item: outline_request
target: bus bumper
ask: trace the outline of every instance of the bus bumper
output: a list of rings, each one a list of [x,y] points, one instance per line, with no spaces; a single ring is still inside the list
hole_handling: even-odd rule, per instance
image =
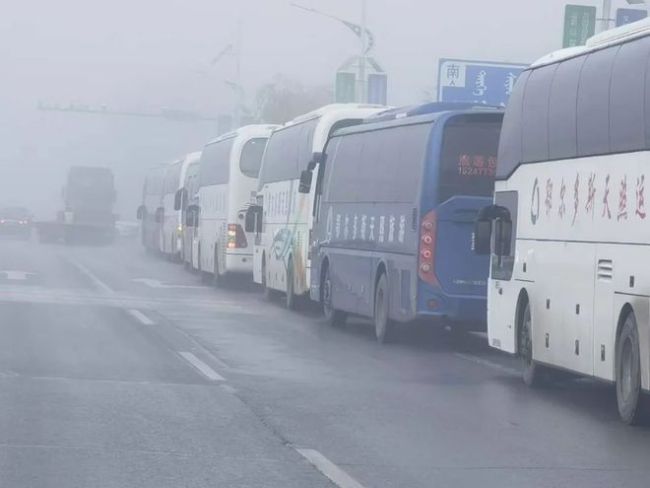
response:
[[[451,295],[444,293],[441,289],[429,290],[420,293],[418,297],[418,304],[417,315],[421,317],[429,317],[442,319],[450,325],[457,325],[470,328],[474,330],[486,330],[487,320],[487,300],[485,296]]]
[[[253,274],[253,254],[226,254],[225,261],[225,273],[246,274]]]

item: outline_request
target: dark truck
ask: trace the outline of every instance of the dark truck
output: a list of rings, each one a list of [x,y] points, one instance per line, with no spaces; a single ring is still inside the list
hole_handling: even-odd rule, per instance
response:
[[[62,240],[67,243],[84,242],[109,243],[115,238],[115,217],[113,210],[116,196],[113,173],[109,168],[97,167],[73,166],[68,173],[66,183],[62,193],[64,207],[57,214],[56,221],[39,222],[35,223],[41,242],[50,242]]]

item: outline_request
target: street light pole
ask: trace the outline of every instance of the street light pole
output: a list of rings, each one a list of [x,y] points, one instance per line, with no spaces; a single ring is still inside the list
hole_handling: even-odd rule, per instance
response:
[[[612,0],[603,0],[602,14],[601,19],[601,27],[599,31],[604,32],[610,29],[610,23],[612,19]]]
[[[368,39],[366,27],[367,23],[367,4],[366,0],[361,0],[361,21],[360,25],[361,29],[361,54],[359,58],[358,77],[358,85],[359,99],[361,103],[367,103],[367,98],[366,67],[366,59]]]

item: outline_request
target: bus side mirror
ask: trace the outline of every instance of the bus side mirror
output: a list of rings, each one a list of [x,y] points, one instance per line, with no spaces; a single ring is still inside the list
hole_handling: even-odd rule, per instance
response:
[[[310,192],[312,179],[312,170],[303,170],[300,176],[299,193],[306,194]]]
[[[251,205],[247,210],[245,218],[245,231],[249,233],[254,232],[259,233],[262,229],[262,207],[258,205]]]
[[[145,213],[146,210],[145,209],[144,205],[140,205],[137,209],[137,213],[136,214],[137,220],[143,220]]]
[[[492,220],[477,220],[475,223],[472,241],[473,249],[474,253],[478,255],[489,255],[491,251]]]

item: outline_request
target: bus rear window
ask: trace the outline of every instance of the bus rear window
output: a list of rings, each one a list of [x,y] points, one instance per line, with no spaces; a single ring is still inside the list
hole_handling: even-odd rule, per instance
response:
[[[497,158],[497,152],[502,120],[502,114],[474,114],[454,117],[446,125],[444,129],[440,161],[439,202],[443,202],[456,195],[479,196],[491,196],[493,192]]]
[[[243,174],[249,177],[257,178],[259,174],[262,158],[268,138],[256,138],[248,141],[243,147],[240,162],[240,169]]]

